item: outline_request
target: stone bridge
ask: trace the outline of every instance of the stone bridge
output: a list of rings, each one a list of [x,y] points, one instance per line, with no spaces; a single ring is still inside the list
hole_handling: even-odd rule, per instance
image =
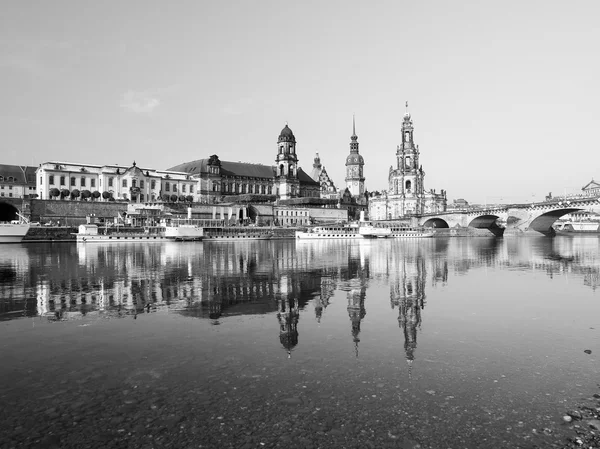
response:
[[[478,209],[469,209],[431,214],[425,214],[416,218],[417,224],[428,227],[445,228],[451,228],[457,226],[489,229],[493,231],[498,228],[497,223],[498,218],[506,226],[505,234],[517,234],[525,232],[550,236],[555,234],[551,226],[557,219],[564,215],[594,206],[600,207],[600,195],[595,196],[558,198],[543,202],[524,204],[511,204]]]

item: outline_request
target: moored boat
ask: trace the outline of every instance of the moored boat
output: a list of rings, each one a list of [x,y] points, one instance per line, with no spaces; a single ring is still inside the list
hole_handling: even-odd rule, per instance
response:
[[[255,228],[253,227],[221,226],[219,227],[208,227],[204,228],[204,234],[203,241],[210,241],[221,242],[243,240],[269,240],[273,238],[273,232],[268,228],[259,227]]]
[[[434,236],[435,232],[432,228],[419,227],[415,227],[406,225],[389,225],[390,233],[390,238],[429,238]]]
[[[0,243],[20,243],[29,230],[30,224],[26,222],[17,220],[12,222],[0,222]]]
[[[570,214],[568,220],[560,220],[554,225],[554,229],[557,235],[588,234],[595,234],[600,235],[600,214],[594,212],[584,211],[579,211]]]
[[[295,236],[297,240],[312,239],[363,239],[366,237],[359,232],[359,226],[345,225],[333,225],[329,226],[316,226],[302,230],[295,231]]]

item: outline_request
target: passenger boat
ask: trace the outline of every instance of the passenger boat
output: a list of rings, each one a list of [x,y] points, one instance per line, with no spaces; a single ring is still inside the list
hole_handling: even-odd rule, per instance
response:
[[[365,238],[385,238],[390,237],[392,233],[390,228],[386,226],[376,225],[366,222],[359,224],[359,233]]]
[[[364,239],[365,237],[359,230],[359,226],[355,225],[333,225],[329,226],[316,226],[302,230],[295,231],[295,236],[297,240],[312,239]]]
[[[95,224],[83,224],[79,226],[76,236],[77,242],[86,243],[111,242],[141,242],[182,241],[200,241],[203,237],[203,228],[193,224],[185,224],[169,223],[158,226],[150,226],[144,227],[141,231],[136,229],[132,232],[127,232],[125,228],[116,231],[105,228],[103,232],[99,232],[99,227]]]
[[[429,238],[434,236],[435,232],[432,228],[418,227],[414,227],[406,225],[389,225],[390,233],[390,238]]]
[[[273,238],[273,231],[269,228],[260,227],[234,226],[219,226],[217,227],[205,227],[203,240],[221,242],[245,240],[269,240]]]
[[[29,230],[30,224],[28,220],[24,217],[19,214],[19,220],[13,220],[9,222],[0,222],[0,243],[20,243],[23,239]]]
[[[559,220],[554,227],[557,235],[586,234],[600,234],[600,214],[588,211],[580,211],[571,213],[567,220]]]

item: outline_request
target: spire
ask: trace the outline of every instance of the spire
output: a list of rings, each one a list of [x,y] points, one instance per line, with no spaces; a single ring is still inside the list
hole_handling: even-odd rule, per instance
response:
[[[353,113],[353,130],[351,138],[352,142],[354,142],[356,143],[358,138],[355,131],[355,117]],[[356,148],[357,150],[359,149],[357,148]]]

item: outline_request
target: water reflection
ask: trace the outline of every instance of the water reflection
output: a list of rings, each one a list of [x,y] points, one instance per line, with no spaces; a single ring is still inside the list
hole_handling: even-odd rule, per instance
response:
[[[241,315],[272,314],[277,320],[272,327],[278,326],[279,343],[289,356],[300,343],[302,311],[311,306],[317,323],[327,326],[327,309],[336,294],[345,295],[351,337],[356,358],[360,356],[361,327],[369,306],[368,292],[373,282],[389,284],[390,307],[401,329],[406,359],[410,367],[416,355],[418,334],[423,322],[427,296],[426,289],[449,283],[451,275],[461,276],[472,270],[492,267],[543,272],[550,278],[562,276],[596,289],[600,274],[599,252],[600,238],[576,238],[548,239],[443,239],[348,242],[333,241],[297,242],[292,240],[216,245],[192,243],[166,243],[162,245],[131,244],[122,246],[100,245],[6,245],[0,255],[0,320],[39,316],[54,321],[78,319],[121,318],[137,319],[149,313],[174,313],[206,320],[216,325],[226,318]]]

